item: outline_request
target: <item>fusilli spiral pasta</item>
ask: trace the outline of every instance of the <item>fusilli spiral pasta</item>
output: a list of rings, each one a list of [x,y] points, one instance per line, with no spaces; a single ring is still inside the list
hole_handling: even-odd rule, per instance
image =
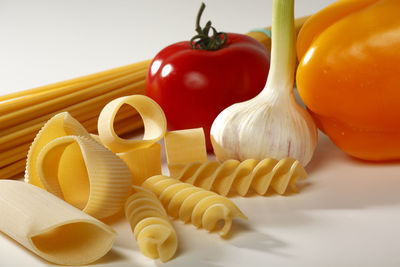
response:
[[[125,206],[125,213],[141,251],[145,255],[151,258],[160,258],[161,261],[165,262],[171,259],[174,255],[177,249],[178,242],[176,232],[168,217],[167,213],[158,199],[150,190],[136,186],[132,186],[135,192],[127,199]]]
[[[231,227],[233,217],[239,217],[244,219],[248,219],[232,201],[225,197],[212,192],[175,179],[160,175],[156,175],[147,179],[142,185],[155,193],[158,197],[166,209],[168,214],[174,218],[178,218],[185,222],[190,222],[198,228],[203,228],[209,231],[215,230],[218,222],[223,221],[225,225],[218,231],[221,236],[227,235]]]
[[[251,187],[257,194],[264,195],[270,187],[279,194],[284,194],[289,186],[293,191],[297,192],[296,182],[300,178],[306,178],[307,174],[302,165],[296,160],[292,158],[286,158],[279,160],[268,158],[261,161],[253,159],[249,159],[242,162],[235,160],[228,160],[222,163],[215,161],[210,161],[203,163],[194,162],[181,166],[180,170],[171,172],[171,176],[187,183],[209,190],[214,191],[221,195],[226,196],[232,189],[242,196],[246,195]],[[178,169],[175,166],[174,170]]]

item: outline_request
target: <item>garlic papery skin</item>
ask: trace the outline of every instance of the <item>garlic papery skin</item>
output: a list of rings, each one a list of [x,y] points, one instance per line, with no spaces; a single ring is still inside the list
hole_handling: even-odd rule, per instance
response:
[[[242,161],[251,158],[260,160],[271,157],[278,159],[282,159],[286,157],[291,157],[296,159],[305,167],[311,159],[316,146],[318,139],[317,129],[310,114],[297,103],[292,93],[286,97],[281,97],[272,90],[268,94],[260,95],[252,100],[232,105],[219,114],[212,126],[211,131],[211,141],[216,155],[218,159],[224,161],[230,159],[236,159]]]
[[[251,158],[261,160],[268,158],[281,159],[287,157],[295,158],[304,166],[308,164],[311,159],[318,141],[318,135],[317,128],[310,114],[297,103],[294,97],[293,89],[295,64],[296,60],[295,49],[294,14],[294,0],[274,0],[273,5],[272,38],[271,66],[266,86],[260,94],[254,98],[245,102],[235,104],[222,111],[217,117],[213,123],[210,134],[214,152],[219,160],[235,159],[242,161]]]

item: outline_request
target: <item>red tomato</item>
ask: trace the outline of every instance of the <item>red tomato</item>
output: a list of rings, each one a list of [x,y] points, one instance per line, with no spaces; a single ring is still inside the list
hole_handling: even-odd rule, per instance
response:
[[[209,137],[210,128],[214,120],[221,111],[232,104],[250,99],[257,95],[264,87],[269,69],[269,63],[270,53],[260,42],[246,35],[232,33],[228,33],[226,42],[221,49],[210,51],[192,48],[189,41],[178,42],[167,47],[160,51],[153,60],[148,71],[146,90],[146,94],[157,102],[165,112],[169,130],[173,130],[203,127],[206,137],[207,147],[211,148]]]

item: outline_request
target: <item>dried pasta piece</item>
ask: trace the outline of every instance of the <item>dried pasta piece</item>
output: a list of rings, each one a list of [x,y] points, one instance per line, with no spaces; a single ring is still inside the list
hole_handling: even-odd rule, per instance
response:
[[[24,182],[11,180],[2,180],[0,183],[0,211],[1,215],[0,224],[0,230],[31,251],[46,260],[53,263],[64,265],[84,265],[95,261],[107,253],[111,248],[116,237],[116,233],[112,228],[72,206],[53,195],[40,188]]]
[[[122,208],[126,200],[130,193],[132,181],[130,170],[122,160],[102,145],[90,137],[76,136],[63,136],[55,139],[47,144],[38,155],[37,164],[38,175],[46,190],[63,199],[69,203],[89,214],[97,218],[104,218],[112,215]]]
[[[259,195],[264,195],[270,187],[279,194],[284,194],[289,186],[294,192],[298,191],[296,183],[299,178],[306,178],[307,174],[302,165],[296,160],[292,158],[286,158],[279,160],[268,158],[261,161],[250,159],[241,162],[236,160],[228,160],[222,163],[215,161],[211,161],[204,163],[193,162],[184,166],[181,170],[171,174],[171,176],[184,182],[192,184],[205,189],[214,191],[221,195],[226,196],[232,189],[242,196],[245,196],[251,187]]]
[[[159,258],[163,262],[170,260],[174,255],[177,249],[178,243],[176,232],[168,217],[166,212],[159,200],[150,190],[137,186],[133,186],[134,193],[127,199],[125,206],[125,213],[130,224],[136,240],[142,253],[147,256],[154,259]]]
[[[156,143],[148,147],[135,149],[130,151],[118,153],[117,154],[127,165],[130,169],[132,174],[132,183],[136,185],[140,185],[148,178],[155,175],[159,175],[162,173],[161,156],[161,144]]]
[[[135,185],[140,185],[148,178],[155,175],[159,175],[162,173],[161,152],[161,144],[156,143],[148,147],[135,149],[126,152],[116,153],[127,165],[131,171],[132,179],[132,183]],[[102,143],[98,135],[90,134],[94,139],[100,143]]]
[[[166,129],[166,118],[161,108],[154,100],[142,95],[133,95],[116,99],[107,104],[100,113],[98,123],[99,141],[119,156],[129,167],[131,171],[133,184],[140,185],[145,179],[154,175],[161,174],[161,146],[157,142],[165,135]],[[135,109],[143,119],[144,129],[144,135],[143,140],[133,140],[120,138],[116,133],[114,127],[114,122],[116,115],[121,108],[123,108],[124,104],[128,104]]]
[[[198,228],[203,228],[209,231],[215,230],[218,222],[223,221],[224,225],[218,231],[221,236],[227,235],[231,227],[233,217],[247,218],[233,202],[227,198],[210,191],[197,187],[187,183],[180,182],[179,180],[160,175],[148,178],[142,186],[151,190],[158,196],[170,216],[181,219],[185,222],[190,222]]]
[[[58,114],[53,117],[48,121],[46,123],[38,133],[35,138],[29,150],[26,163],[25,176],[25,181],[37,186],[44,188],[37,173],[37,159],[38,155],[42,148],[46,145],[51,141],[57,138],[62,136],[73,135],[85,136],[89,137],[90,135],[82,125],[67,112],[63,112]]]
[[[207,154],[205,141],[205,137],[204,133],[203,128],[196,128],[192,129],[188,129],[167,132],[165,135],[165,144],[167,157],[167,161],[170,169],[174,164],[186,164],[192,162],[207,162]]]
[[[155,101],[148,97],[141,95],[130,95],[132,96],[121,97],[109,102],[103,109],[100,114],[98,121],[98,131],[101,142],[115,153],[130,151],[134,149],[149,147],[164,137],[166,130],[166,118],[164,113],[159,105]],[[144,126],[144,133],[143,140],[125,139],[122,138],[117,135],[114,129],[114,121],[118,111],[125,103],[133,107],[139,113],[143,120]]]

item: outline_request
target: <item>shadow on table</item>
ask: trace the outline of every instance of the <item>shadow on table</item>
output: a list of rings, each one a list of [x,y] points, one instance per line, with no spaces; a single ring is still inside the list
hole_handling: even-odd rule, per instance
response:
[[[344,153],[331,142],[327,136],[320,134],[319,143],[315,152],[312,161],[305,167],[310,177],[303,181],[299,181],[300,197],[296,197],[296,203],[290,200],[284,200],[289,203],[291,208],[298,209],[361,209],[379,206],[391,206],[400,204],[400,161],[374,162],[359,160]]]

